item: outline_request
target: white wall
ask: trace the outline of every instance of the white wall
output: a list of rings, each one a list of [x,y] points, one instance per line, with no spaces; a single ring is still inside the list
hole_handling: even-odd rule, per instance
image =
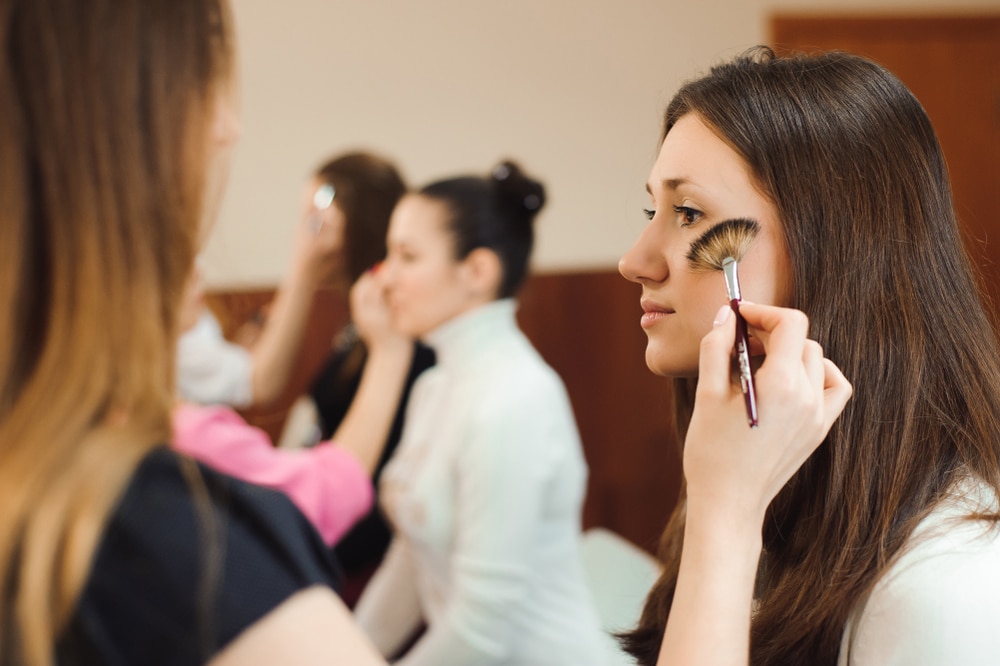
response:
[[[218,288],[275,284],[287,268],[302,182],[325,157],[352,148],[374,149],[396,160],[412,186],[459,173],[485,173],[499,158],[511,156],[548,185],[549,203],[539,218],[534,267],[540,271],[614,267],[644,223],[645,177],[655,155],[661,111],[677,85],[718,61],[767,39],[768,19],[775,10],[873,12],[870,0],[729,0],[302,0],[232,0],[237,27],[244,134],[236,154],[219,222],[205,251],[208,285]],[[921,0],[879,0],[880,14],[1000,9],[1000,0]]]

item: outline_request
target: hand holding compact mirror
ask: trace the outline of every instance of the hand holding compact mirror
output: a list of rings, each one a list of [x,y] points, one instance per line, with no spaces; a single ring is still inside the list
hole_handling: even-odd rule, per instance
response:
[[[335,189],[330,183],[324,183],[318,187],[313,196],[313,202],[314,212],[309,219],[310,228],[314,234],[318,234],[324,223],[324,213],[332,204],[335,197]]]

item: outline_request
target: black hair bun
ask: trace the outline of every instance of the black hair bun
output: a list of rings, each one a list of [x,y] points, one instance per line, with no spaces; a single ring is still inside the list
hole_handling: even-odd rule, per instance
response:
[[[519,166],[512,161],[506,160],[499,163],[493,170],[491,176],[498,193],[504,200],[528,213],[532,217],[540,211],[545,203],[545,188],[541,183],[525,175]]]

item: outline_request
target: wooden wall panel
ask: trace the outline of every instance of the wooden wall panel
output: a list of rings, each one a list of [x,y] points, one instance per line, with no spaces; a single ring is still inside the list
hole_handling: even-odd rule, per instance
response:
[[[644,363],[645,336],[639,325],[639,290],[614,271],[539,274],[530,279],[523,292],[518,316],[521,326],[549,364],[562,376],[570,395],[590,469],[583,525],[607,527],[653,553],[658,537],[675,502],[679,486],[680,466],[670,415],[670,382],[650,374]],[[243,416],[277,439],[289,407],[309,383],[328,353],[331,338],[347,318],[341,297],[331,292],[317,293],[307,337],[288,394],[270,408],[247,411]],[[210,293],[209,304],[218,313],[228,336],[273,296],[273,289]]]
[[[677,495],[680,474],[670,410],[670,382],[649,372],[644,361],[646,337],[639,325],[639,289],[615,272],[595,272],[537,275],[525,286],[518,318],[526,334],[566,383],[583,441],[591,475],[584,517],[585,526],[604,525],[652,552]]]
[[[981,287],[985,300],[993,305],[994,317],[1000,329],[1000,186],[1000,71],[1000,12],[964,13],[933,15],[834,15],[778,13],[771,20],[772,43],[781,51],[807,51],[838,49],[860,54],[875,60],[897,75],[921,102],[931,120],[948,163],[956,209],[969,253],[979,270]]]

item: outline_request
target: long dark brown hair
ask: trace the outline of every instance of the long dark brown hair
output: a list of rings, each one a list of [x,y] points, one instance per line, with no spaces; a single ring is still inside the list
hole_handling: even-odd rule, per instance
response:
[[[752,665],[835,664],[847,618],[898,555],[916,525],[964,474],[1000,490],[1000,352],[959,235],[944,158],[929,119],[918,101],[896,77],[870,60],[840,52],[779,57],[761,46],[684,85],[666,109],[663,137],[684,114],[696,113],[744,158],[762,191],[776,206],[792,266],[791,305],[810,317],[810,332],[854,386],[853,397],[821,446],[773,501],[766,516],[751,635]],[[655,663],[671,606],[681,550],[685,502],[682,496],[660,543],[665,571],[649,596],[638,627],[623,638],[627,648],[643,666]],[[695,380],[675,380],[675,407],[681,443],[690,418]]]
[[[154,446],[168,442],[174,390],[173,365],[180,298],[195,255],[205,205],[212,120],[219,93],[233,71],[228,9],[222,0],[1,0],[0,5],[0,506],[0,664],[51,664],[53,646],[84,585],[104,523],[140,459]]]
[[[406,185],[397,167],[387,159],[368,151],[352,151],[333,158],[321,165],[315,173],[316,179],[331,184],[335,189],[335,200],[345,216],[343,278],[347,285],[353,284],[363,273],[386,256],[386,237],[390,216],[397,202],[406,193]]]
[[[392,212],[398,202],[406,192],[407,186],[397,167],[386,158],[369,151],[358,150],[345,153],[329,159],[316,170],[315,179],[334,186],[336,202],[344,216],[342,264],[336,277],[339,287],[348,288],[367,270],[386,257],[386,237]],[[345,336],[337,344],[337,351],[345,356],[335,376],[330,379],[333,387],[340,394],[349,394],[367,357],[367,350],[360,338],[353,334]],[[353,332],[353,327],[344,330]]]

